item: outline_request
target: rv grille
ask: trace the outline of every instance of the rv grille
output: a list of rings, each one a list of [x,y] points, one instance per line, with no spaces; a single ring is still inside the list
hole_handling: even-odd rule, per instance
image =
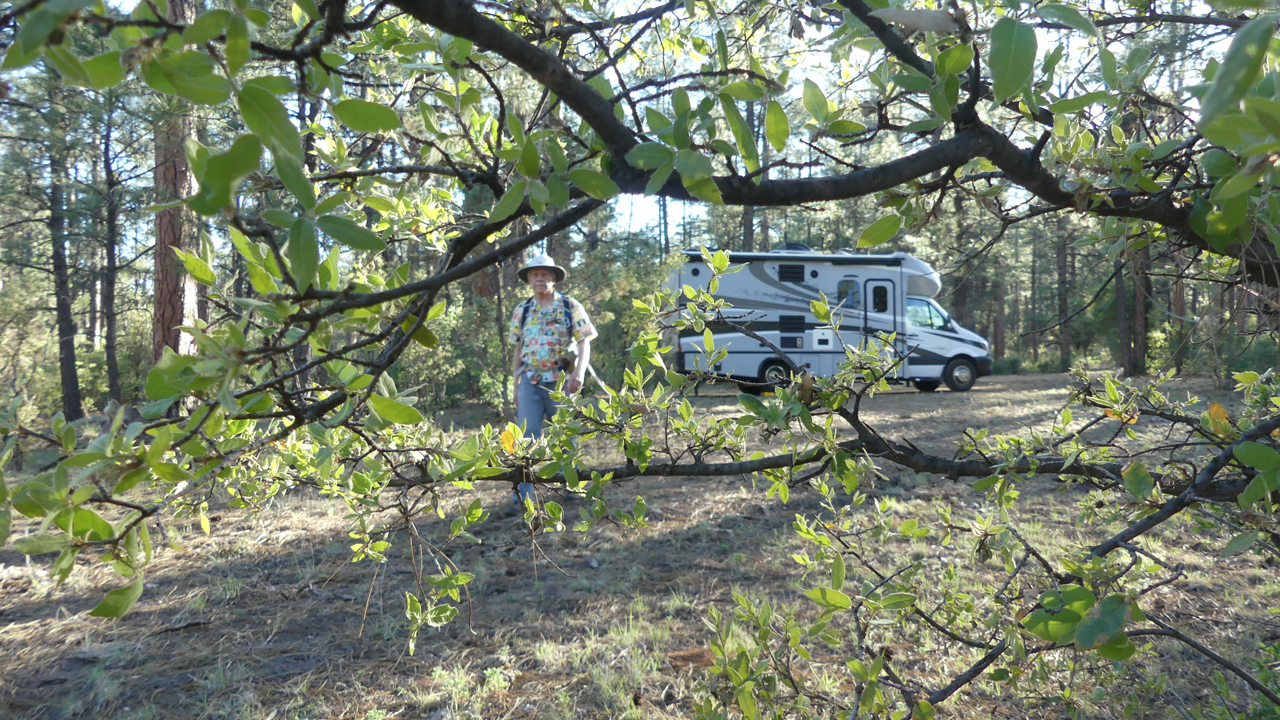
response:
[[[793,282],[800,283],[804,282],[805,276],[805,266],[800,264],[779,264],[778,269],[778,279],[782,282]]]
[[[805,332],[806,328],[806,324],[805,317],[801,315],[793,316],[779,316],[779,332],[784,334],[801,333]]]

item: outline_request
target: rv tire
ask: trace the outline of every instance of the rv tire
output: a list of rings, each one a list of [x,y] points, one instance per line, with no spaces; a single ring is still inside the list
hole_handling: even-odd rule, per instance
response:
[[[944,372],[943,378],[948,387],[955,392],[962,392],[970,390],[977,378],[977,372],[974,363],[967,358],[955,358],[948,363]]]
[[[766,384],[771,387],[777,387],[785,385],[790,382],[790,371],[788,366],[783,362],[776,360],[771,360],[764,363],[761,368],[759,378],[761,382]]]
[[[917,390],[921,392],[935,392],[942,384],[940,381],[932,380],[918,380],[913,383]]]

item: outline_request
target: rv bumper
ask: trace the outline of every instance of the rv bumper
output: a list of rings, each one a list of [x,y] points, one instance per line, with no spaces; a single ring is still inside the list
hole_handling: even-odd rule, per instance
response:
[[[975,362],[978,377],[991,375],[993,370],[993,360],[990,356],[977,358]]]

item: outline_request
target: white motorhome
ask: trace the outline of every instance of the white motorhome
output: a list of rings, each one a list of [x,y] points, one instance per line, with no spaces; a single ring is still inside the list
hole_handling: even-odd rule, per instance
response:
[[[897,333],[894,351],[902,358],[894,379],[914,384],[920,391],[934,391],[944,383],[954,391],[969,391],[978,377],[991,374],[992,360],[986,339],[958,325],[934,299],[942,287],[938,273],[923,261],[905,253],[870,255],[841,251],[833,253],[814,252],[802,245],[788,244],[785,249],[757,253],[729,252],[729,264],[746,266],[721,276],[715,296],[732,304],[749,328],[778,346],[798,364],[818,376],[834,375],[845,356],[843,346],[858,347],[869,337]],[[713,328],[715,348],[728,347],[728,355],[709,371],[734,380],[775,385],[789,381],[789,369],[768,346],[727,327]],[[686,260],[673,281],[676,287],[688,285],[705,289],[712,274],[699,249],[684,250]],[[680,339],[677,369],[705,370],[702,334],[686,330]],[[833,324],[838,322],[840,339],[813,316],[809,302],[820,299],[824,293],[831,308]]]

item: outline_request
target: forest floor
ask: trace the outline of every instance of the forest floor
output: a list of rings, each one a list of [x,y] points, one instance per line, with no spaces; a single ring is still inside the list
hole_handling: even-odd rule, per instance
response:
[[[279,498],[263,513],[217,510],[210,535],[185,526],[176,547],[161,551],[148,573],[145,594],[130,614],[119,620],[94,619],[86,613],[118,579],[88,564],[60,589],[38,567],[11,550],[0,551],[0,718],[177,718],[532,719],[691,717],[713,657],[703,620],[710,605],[730,612],[735,591],[813,616],[817,611],[802,591],[826,581],[805,576],[791,554],[811,550],[791,529],[796,514],[821,511],[816,492],[796,493],[787,505],[739,477],[723,479],[651,479],[614,486],[610,499],[625,507],[639,493],[650,507],[650,527],[636,532],[604,523],[586,533],[530,534],[517,517],[484,521],[484,544],[455,550],[451,559],[476,576],[458,619],[441,630],[423,629],[415,656],[406,652],[405,592],[413,588],[411,558],[394,550],[385,564],[351,562],[343,508],[308,491]],[[1259,642],[1276,640],[1280,623],[1267,609],[1280,604],[1280,576],[1257,555],[1220,558],[1226,535],[1199,533],[1186,523],[1159,530],[1151,546],[1178,557],[1188,579],[1148,596],[1164,616],[1233,659],[1255,658]],[[1071,704],[1012,694],[993,681],[973,683],[939,709],[939,717],[1056,718],[1187,717],[1220,700],[1208,664],[1169,641],[1155,640],[1129,663],[1113,667],[1106,685],[1078,687]],[[882,433],[949,456],[967,427],[1013,434],[1047,426],[1066,403],[1066,375],[984,377],[970,393],[919,393],[904,388],[875,397],[863,415]],[[1047,478],[1027,482],[1012,521],[1030,538],[1055,551],[1106,536],[1112,527],[1079,522],[1086,489]],[[888,514],[933,520],[936,505],[951,504],[958,523],[990,509],[984,496],[963,483],[884,467],[886,476],[864,490],[871,499],[853,513],[871,513],[877,500]],[[886,542],[875,559],[892,568],[916,560],[940,571],[973,551],[969,540],[945,548],[933,540]],[[845,656],[833,651],[803,668],[812,686],[837,696],[849,696]],[[737,416],[736,390],[713,386],[694,399],[697,406],[720,417]],[[906,668],[927,687],[973,660],[962,653],[952,666],[940,660]],[[1194,378],[1176,386],[1234,408],[1237,397]],[[490,418],[465,407],[441,418],[457,431]],[[428,539],[448,533],[441,521],[424,521],[418,530]],[[486,508],[501,504],[504,491],[483,491]],[[1140,437],[1160,431],[1143,421],[1135,427]],[[602,444],[587,453],[616,461]],[[565,500],[569,515],[576,516],[576,500]],[[1004,570],[993,560],[992,578]]]

